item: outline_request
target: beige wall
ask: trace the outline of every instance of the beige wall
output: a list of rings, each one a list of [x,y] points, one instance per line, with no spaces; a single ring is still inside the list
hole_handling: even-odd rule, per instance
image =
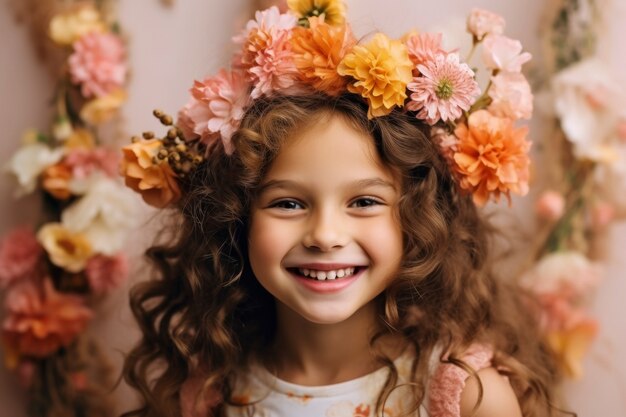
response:
[[[185,103],[191,80],[214,71],[227,60],[230,36],[237,31],[246,15],[247,0],[218,1],[214,0],[179,0],[173,9],[162,8],[158,0],[121,0],[120,14],[123,26],[130,35],[131,61],[133,77],[130,87],[130,98],[124,110],[129,134],[159,127],[150,112],[155,106],[173,114]],[[622,271],[626,271],[626,224],[613,228],[608,253],[608,274],[596,297],[594,310],[603,323],[600,336],[586,362],[587,378],[580,382],[568,384],[567,391],[571,406],[582,417],[622,417],[626,415],[626,326],[621,305],[626,286]],[[540,54],[536,26],[544,4],[544,0],[444,0],[427,2],[414,0],[348,0],[350,21],[354,24],[357,35],[380,29],[396,37],[411,27],[424,29],[453,17],[462,19],[473,6],[489,8],[507,17],[509,36],[519,38],[533,54]],[[49,115],[46,105],[52,86],[45,71],[35,57],[29,40],[23,27],[16,25],[5,6],[0,11],[0,102],[3,131],[0,161],[6,161],[18,146],[20,134],[27,127],[46,127]],[[91,332],[104,343],[109,354],[118,365],[122,354],[137,336],[127,310],[126,291],[122,290],[101,305],[99,316],[107,320],[93,324]],[[3,175],[0,179],[1,212],[0,233],[4,233],[14,225],[34,220],[37,207],[36,199],[12,200],[13,184]],[[603,52],[616,69],[626,67],[626,49],[623,43],[625,36],[626,8],[621,6],[609,13],[611,28]],[[20,417],[25,416],[15,396],[14,381],[0,369],[0,417]],[[150,233],[142,233],[128,244],[137,265],[139,254],[150,240]],[[116,392],[121,409],[132,403],[132,397],[124,386]],[[518,201],[517,213],[524,213],[530,202]],[[622,81],[626,83],[626,74],[621,70]],[[529,218],[520,218],[526,224]]]

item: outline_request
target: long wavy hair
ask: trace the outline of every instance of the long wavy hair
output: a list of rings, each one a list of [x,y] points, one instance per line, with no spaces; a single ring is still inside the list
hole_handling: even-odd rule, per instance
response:
[[[369,120],[366,103],[350,93],[337,97],[313,94],[296,96],[280,96],[257,100],[245,115],[233,139],[235,153],[226,155],[221,145],[214,149],[200,168],[184,184],[184,197],[171,215],[172,225],[162,241],[146,251],[157,270],[156,278],[137,284],[131,292],[131,308],[144,336],[126,357],[123,374],[127,383],[140,392],[144,404],[123,416],[180,416],[180,386],[193,375],[202,375],[201,399],[211,402],[211,416],[224,416],[238,371],[249,362],[252,355],[269,347],[275,332],[274,300],[253,275],[247,257],[247,231],[251,207],[259,184],[284,143],[295,131],[329,114],[342,116],[352,127],[371,136],[383,162],[401,174],[403,187],[398,207],[403,231],[404,257],[396,279],[378,298],[380,329],[371,339],[373,349],[382,335],[401,334],[416,352],[410,377],[417,407],[425,400],[430,355],[439,348],[450,355],[439,359],[473,371],[459,359],[472,342],[488,343],[495,351],[493,365],[508,375],[525,417],[555,416],[553,388],[559,378],[551,353],[541,338],[522,292],[513,282],[495,279],[489,254],[492,229],[479,213],[469,195],[461,192],[436,144],[426,134],[427,128],[411,114],[399,111]],[[379,352],[378,359],[390,374],[378,399],[376,414],[398,383],[398,374],[392,359]]]

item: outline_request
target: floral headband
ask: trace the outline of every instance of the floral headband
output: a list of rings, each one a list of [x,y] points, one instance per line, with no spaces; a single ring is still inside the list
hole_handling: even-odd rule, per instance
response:
[[[347,92],[361,96],[369,105],[369,119],[386,115],[398,107],[431,126],[431,138],[440,146],[461,189],[471,193],[476,204],[483,205],[490,199],[497,201],[503,195],[510,201],[510,192],[525,195],[528,189],[530,142],[526,141],[527,128],[513,125],[519,119],[529,119],[532,112],[532,93],[520,67],[532,58],[528,52],[522,52],[521,42],[503,36],[504,18],[488,11],[472,10],[467,21],[467,29],[474,40],[468,61],[478,47],[482,47],[482,65],[491,72],[488,84],[481,92],[474,70],[462,60],[458,52],[443,50],[441,34],[411,33],[398,40],[391,39],[382,33],[376,33],[369,42],[359,45],[345,19],[345,7],[340,0],[288,0],[289,11],[282,14],[276,6],[257,13],[241,33],[232,40],[241,46],[229,70],[222,69],[215,75],[193,83],[190,101],[180,110],[175,126],[172,117],[155,110],[155,116],[170,129],[164,138],[156,138],[152,132],[144,133],[143,139],[135,137],[132,144],[123,148],[122,172],[128,186],[140,193],[148,204],[164,208],[180,198],[179,180],[189,174],[220,142],[227,154],[234,152],[231,139],[248,107],[258,98],[281,94],[302,94],[307,90],[320,91],[332,97]]]

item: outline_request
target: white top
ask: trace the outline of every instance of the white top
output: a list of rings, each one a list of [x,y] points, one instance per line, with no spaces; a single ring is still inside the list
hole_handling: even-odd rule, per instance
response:
[[[239,378],[232,397],[235,402],[255,404],[244,406],[226,406],[228,417],[375,417],[376,402],[389,372],[386,366],[360,378],[341,383],[323,386],[304,386],[287,382],[276,377],[260,366],[254,366],[248,374]],[[385,415],[391,417],[400,415],[411,407],[411,388],[405,384],[410,373],[412,353],[405,353],[393,362],[398,370],[398,385],[392,392],[384,405]],[[423,404],[420,408],[420,415],[426,416],[425,408]]]

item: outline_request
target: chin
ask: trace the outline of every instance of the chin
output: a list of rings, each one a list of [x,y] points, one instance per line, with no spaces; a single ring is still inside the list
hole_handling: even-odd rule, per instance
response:
[[[353,309],[349,309],[344,306],[320,306],[316,308],[294,309],[296,313],[309,322],[322,325],[331,325],[344,322],[351,318],[356,312],[357,310]]]

